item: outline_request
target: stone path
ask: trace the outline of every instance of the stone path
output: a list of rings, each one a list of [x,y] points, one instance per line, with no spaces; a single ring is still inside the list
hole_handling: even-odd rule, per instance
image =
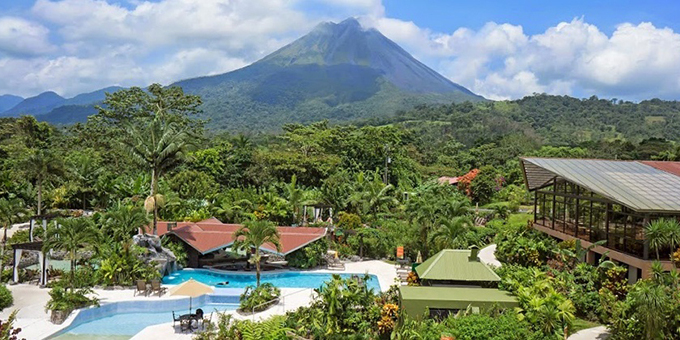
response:
[[[480,250],[478,255],[480,259],[480,261],[490,266],[496,267],[500,267],[502,266],[501,262],[498,261],[495,256],[496,246],[496,244],[492,244]]]
[[[568,340],[604,340],[609,338],[610,334],[605,325],[591,328],[582,330],[568,337]]]

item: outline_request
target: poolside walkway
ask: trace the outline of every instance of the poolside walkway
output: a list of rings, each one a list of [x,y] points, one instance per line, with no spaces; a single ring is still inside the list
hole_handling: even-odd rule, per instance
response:
[[[7,285],[12,294],[14,299],[14,305],[0,312],[0,318],[5,320],[13,310],[18,310],[15,327],[22,327],[21,337],[28,339],[42,339],[52,334],[69,325],[78,313],[72,313],[66,321],[61,325],[51,324],[49,312],[45,312],[45,305],[49,298],[49,288],[41,288],[34,284]],[[112,290],[94,289],[101,304],[112,302],[135,300],[180,299],[185,297],[170,297],[167,293],[160,298],[157,296],[134,296],[134,291],[130,289]]]
[[[18,310],[15,327],[22,327],[21,337],[28,339],[43,339],[68,326],[75,319],[77,312],[72,313],[62,325],[53,325],[49,319],[49,313],[45,312],[44,307],[49,298],[49,289],[39,287],[33,284],[8,285],[14,297],[14,305],[0,312],[0,318],[6,319],[13,310]],[[281,314],[310,304],[313,298],[312,289],[282,288],[282,301],[277,305],[265,311],[251,315],[243,315],[233,312],[236,319],[265,319],[273,315]],[[391,285],[395,284],[396,274],[392,265],[379,260],[350,263],[347,263],[344,271],[321,269],[313,270],[309,272],[326,273],[352,273],[361,274],[366,273],[376,275],[383,291],[388,290]],[[95,289],[101,304],[113,302],[128,301],[170,299],[185,299],[185,297],[172,297],[165,293],[162,297],[154,296],[134,296],[134,291],[130,289],[112,290]],[[186,333],[182,334],[173,328],[171,323],[157,325],[148,327],[136,335],[133,339],[160,339],[164,340],[181,339],[190,339],[192,334]],[[215,315],[212,321],[216,321]]]

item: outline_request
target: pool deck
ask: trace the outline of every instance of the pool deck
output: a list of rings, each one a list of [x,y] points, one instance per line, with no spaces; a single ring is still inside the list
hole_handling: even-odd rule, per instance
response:
[[[13,310],[19,310],[15,327],[22,327],[20,337],[28,339],[43,339],[70,325],[77,315],[77,311],[71,314],[67,320],[61,325],[54,325],[49,320],[49,313],[45,312],[44,307],[49,298],[49,289],[30,284],[21,284],[7,287],[12,291],[14,299],[14,305],[0,312],[0,318],[6,319]],[[256,320],[265,319],[273,315],[278,315],[310,304],[313,298],[312,289],[282,288],[282,298],[280,303],[265,311],[251,315],[242,315],[231,311],[235,318]],[[380,284],[381,290],[385,291],[394,284],[397,277],[393,265],[377,260],[347,263],[344,271],[320,269],[306,271],[317,273],[354,273],[361,274],[366,273],[376,275]],[[154,296],[134,296],[134,291],[130,289],[114,290],[95,289],[101,304],[113,302],[147,300],[172,299],[185,299],[185,297],[172,297],[165,293],[162,297]],[[149,326],[139,333],[132,339],[160,339],[164,340],[181,339],[191,339],[192,333],[180,333],[178,328],[172,328],[172,321],[171,323]],[[217,316],[212,316],[214,322]]]

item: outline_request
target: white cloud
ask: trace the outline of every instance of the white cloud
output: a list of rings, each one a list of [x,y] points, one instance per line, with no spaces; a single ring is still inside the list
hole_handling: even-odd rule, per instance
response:
[[[51,51],[55,48],[49,43],[48,38],[49,30],[40,24],[16,17],[6,17],[0,17],[0,55],[40,55]]]
[[[633,99],[643,99],[656,96],[667,98],[678,98],[680,92],[680,35],[669,28],[657,28],[652,23],[622,24],[609,37],[595,26],[577,18],[569,22],[563,22],[547,29],[543,33],[531,36],[524,33],[520,25],[488,23],[477,31],[461,28],[449,34],[433,32],[409,22],[386,18],[372,18],[364,21],[380,30],[387,36],[404,46],[416,56],[429,60],[432,65],[446,76],[477,93],[492,99],[517,98],[537,92],[591,96],[593,94]]]
[[[680,35],[671,29],[655,27],[652,23],[620,24],[610,36],[581,18],[559,23],[538,34],[528,35],[520,25],[490,22],[476,30],[462,27],[449,32],[437,32],[408,21],[387,17],[382,0],[136,0],[120,5],[104,0],[36,0],[31,9],[22,16],[0,17],[0,78],[0,93],[13,93],[26,96],[49,90],[68,96],[111,85],[146,85],[153,82],[167,83],[191,77],[223,73],[249,64],[307,32],[320,21],[331,20],[338,21],[349,15],[357,16],[364,26],[376,28],[425,63],[461,85],[492,99],[518,98],[536,92],[585,96],[596,95],[632,99],[642,99],[651,97],[676,98],[680,95]],[[304,12],[308,4],[326,9]]]

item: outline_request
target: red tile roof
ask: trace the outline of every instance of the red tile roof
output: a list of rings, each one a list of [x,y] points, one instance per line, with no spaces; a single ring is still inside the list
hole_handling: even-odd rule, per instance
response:
[[[237,224],[225,224],[214,218],[196,222],[177,222],[170,232],[184,241],[199,252],[203,254],[209,253],[218,249],[226,247],[232,244],[234,240],[232,235],[243,225]],[[281,253],[277,252],[273,244],[264,244],[261,249],[275,253],[286,255],[305,246],[310,243],[319,239],[326,235],[326,229],[313,227],[295,227],[277,226],[280,235]],[[168,225],[176,222],[167,222],[159,221],[157,225],[157,231],[159,236],[168,233]]]
[[[668,161],[640,161],[641,163],[672,174],[680,177],[680,162]]]
[[[454,185],[458,183],[460,177],[453,177],[443,176],[438,178],[438,183],[441,184],[447,184]]]

